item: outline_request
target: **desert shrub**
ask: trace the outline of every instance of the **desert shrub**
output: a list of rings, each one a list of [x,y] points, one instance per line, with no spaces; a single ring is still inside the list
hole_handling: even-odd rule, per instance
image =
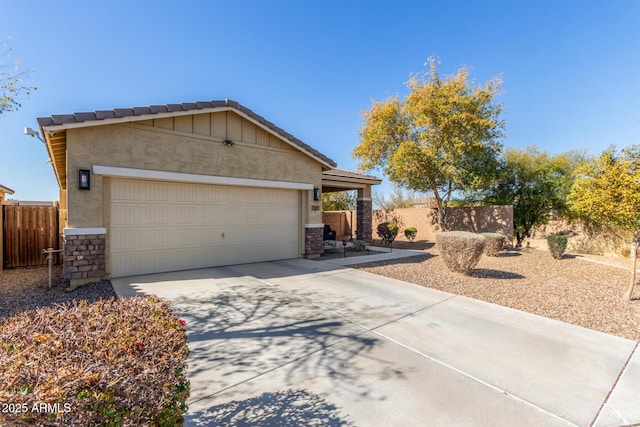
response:
[[[404,231],[405,237],[411,242],[414,240],[417,234],[417,229],[414,227],[409,227],[411,228],[406,228]]]
[[[0,329],[0,404],[12,404],[21,411],[0,412],[0,425],[34,426],[39,425],[112,426],[154,425],[167,426],[182,425],[182,414],[187,411],[186,400],[189,394],[189,383],[185,375],[185,360],[188,354],[185,324],[169,309],[169,304],[154,297],[134,297],[132,298],[101,300],[90,304],[86,301],[23,312],[5,320]],[[50,404],[46,411],[33,410],[34,405]]]
[[[625,258],[630,258],[631,256],[631,249],[629,245],[624,245],[626,246],[621,246],[617,248],[617,254]]]
[[[568,239],[566,235],[557,234],[555,235],[551,235],[547,236],[547,241],[549,250],[553,258],[558,259],[562,259],[562,258],[567,246]]]
[[[362,240],[354,240],[352,244],[352,250],[357,251],[362,251],[366,250],[366,243]]]
[[[485,255],[494,257],[498,255],[502,249],[504,244],[505,239],[506,239],[504,235],[497,233],[482,233],[480,234],[486,238],[486,243],[484,251]]]
[[[569,245],[570,251],[581,254],[594,255],[603,255],[605,252],[605,243],[594,238],[579,238],[571,241]]]
[[[378,225],[377,229],[377,233],[380,238],[385,246],[390,246],[395,239],[398,233],[398,226],[394,223],[385,222]]]
[[[461,231],[453,231],[449,232],[441,232],[436,234],[435,239],[441,256],[446,266],[453,271],[468,274],[478,262],[484,250],[486,243],[486,238],[479,234]]]

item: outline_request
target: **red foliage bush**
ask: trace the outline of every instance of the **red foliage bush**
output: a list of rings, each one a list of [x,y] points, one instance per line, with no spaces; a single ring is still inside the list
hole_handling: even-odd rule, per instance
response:
[[[134,297],[130,298],[103,300],[90,304],[85,301],[24,312],[6,319],[0,327],[0,425],[25,426],[100,426],[179,425],[187,409],[186,400],[189,394],[189,384],[185,374],[188,351],[185,325],[171,310],[168,303],[153,297]]]

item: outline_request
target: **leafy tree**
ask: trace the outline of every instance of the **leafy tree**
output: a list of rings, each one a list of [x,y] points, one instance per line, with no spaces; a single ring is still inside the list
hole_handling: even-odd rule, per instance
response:
[[[536,147],[528,147],[524,150],[516,149],[508,149],[498,173],[498,179],[485,190],[477,192],[467,199],[494,205],[513,205],[514,224],[516,237],[516,246],[520,247],[525,238],[535,226],[546,224],[553,213],[562,214],[566,211],[566,197],[571,187],[572,181],[572,174],[577,165],[584,161],[584,156],[576,151],[552,156],[544,152],[540,152]]]
[[[28,96],[36,87],[26,85],[24,80],[30,75],[30,71],[19,71],[19,61],[7,64],[1,61],[0,62],[0,115],[17,110],[21,107],[19,100],[24,96]],[[0,56],[9,59],[12,48],[9,44],[10,37],[2,45],[2,50]]]
[[[347,192],[340,192],[322,193],[322,207],[323,211],[355,210],[357,208],[356,195],[356,191],[351,191]]]
[[[468,69],[460,68],[456,75],[445,78],[440,77],[436,60],[429,58],[429,72],[421,76],[413,76],[408,83],[409,93],[403,101],[396,97],[379,102],[373,102],[372,108],[362,113],[364,123],[360,130],[360,142],[352,154],[360,161],[360,169],[368,170],[380,167],[391,180],[413,191],[432,193],[436,201],[438,212],[437,223],[441,229],[445,229],[449,201],[456,190],[481,188],[489,183],[498,164],[498,155],[503,147],[498,140],[503,134],[504,122],[498,119],[502,108],[493,101],[499,90],[500,82],[494,79],[481,86],[472,86],[468,81]]]
[[[636,277],[636,266],[638,245],[640,240],[640,145],[635,144],[619,152],[613,147],[608,148],[596,159],[581,166],[576,172],[576,180],[568,197],[568,202],[572,210],[578,217],[607,226],[619,227],[632,232],[631,247],[632,268],[629,285],[624,295],[624,299],[631,299]]]
[[[384,194],[374,193],[373,198],[373,202],[375,206],[379,209],[388,210],[392,210],[402,208],[411,208],[411,201],[413,197],[411,195],[407,195],[403,190],[401,186],[396,183],[392,183],[392,191],[389,195],[389,199],[386,198]]]

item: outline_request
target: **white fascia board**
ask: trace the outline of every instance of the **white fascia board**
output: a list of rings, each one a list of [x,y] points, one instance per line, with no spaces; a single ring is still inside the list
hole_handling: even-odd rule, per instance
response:
[[[344,188],[345,190],[349,190],[362,189],[366,188],[366,184],[354,182],[347,182],[336,180],[329,180],[323,177],[322,180],[322,186],[327,187]]]
[[[366,185],[364,184],[375,185],[380,184],[383,180],[376,178],[365,178],[347,177],[338,175],[334,175],[322,174],[323,181],[329,181],[329,182],[333,181],[340,182],[344,183],[344,182],[361,184]]]
[[[75,235],[99,235],[106,234],[106,227],[87,227],[85,228],[64,228],[62,233],[66,236]]]
[[[93,165],[92,169],[94,174],[116,177],[179,182],[205,184],[266,188],[300,190],[313,190],[315,186],[311,183],[307,183],[280,181],[263,180],[220,176],[194,174],[152,170],[116,167],[111,166]]]

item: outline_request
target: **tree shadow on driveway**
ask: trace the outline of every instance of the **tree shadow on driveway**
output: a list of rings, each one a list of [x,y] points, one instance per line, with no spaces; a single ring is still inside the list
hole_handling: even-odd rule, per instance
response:
[[[271,405],[280,400],[296,407],[305,407],[300,403],[292,403],[303,396],[301,391],[283,393],[281,389],[298,389],[305,386],[304,382],[320,377],[343,384],[348,384],[353,393],[362,396],[370,395],[371,391],[360,379],[363,375],[372,376],[370,365],[366,373],[353,361],[359,357],[368,357],[380,341],[365,328],[315,305],[307,300],[255,279],[244,279],[254,282],[234,285],[230,283],[218,288],[212,283],[212,288],[189,295],[183,295],[173,300],[173,307],[186,322],[190,352],[187,362],[192,394],[188,404],[197,410],[202,409],[203,401],[216,403],[212,397],[223,392],[241,401],[217,407],[216,411],[232,411],[215,422],[223,426],[227,417],[248,410],[266,401],[264,411],[268,412]],[[245,399],[241,391],[234,393],[234,387],[275,370],[281,371],[284,383],[278,386],[278,393],[266,393],[259,398]],[[376,361],[373,375],[379,378],[404,377],[405,373],[392,366],[390,362]],[[311,408],[318,408],[318,398],[309,395]],[[312,425],[305,421],[301,424],[276,423],[268,425]]]
[[[355,424],[341,416],[337,407],[317,395],[301,389],[291,389],[286,391],[272,392],[266,392],[256,397],[252,397],[242,400],[237,400],[218,405],[186,416],[184,425],[195,426],[227,425],[242,426],[258,425],[265,426],[325,426],[334,427],[351,426]]]

